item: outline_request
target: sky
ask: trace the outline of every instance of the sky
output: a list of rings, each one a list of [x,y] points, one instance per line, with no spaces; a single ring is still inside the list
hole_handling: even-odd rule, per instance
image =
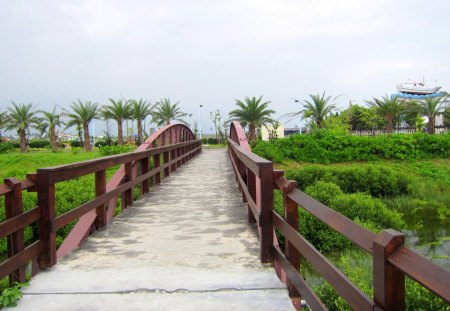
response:
[[[449,0],[423,1],[350,0],[342,1],[306,0],[289,1],[243,0],[214,1],[180,0],[151,1],[77,0],[66,1],[28,0],[0,0],[0,111],[5,111],[12,101],[19,103],[33,103],[38,109],[51,110],[56,105],[67,108],[76,98],[93,101],[103,105],[108,103],[108,98],[142,98],[154,102],[167,96],[173,102],[179,101],[182,110],[193,115],[187,121],[191,123],[200,119],[203,131],[210,133],[213,126],[208,114],[218,108],[226,118],[229,111],[235,108],[235,100],[260,95],[277,112],[274,118],[303,109],[292,98],[306,100],[309,94],[326,93],[334,96],[341,95],[337,101],[338,106],[345,110],[350,100],[361,105],[367,99],[394,93],[396,83],[425,78],[436,81],[445,90],[450,90],[450,21],[448,17],[450,4]],[[102,122],[96,121],[96,135],[102,130]],[[300,125],[300,119],[291,121],[288,126]]]

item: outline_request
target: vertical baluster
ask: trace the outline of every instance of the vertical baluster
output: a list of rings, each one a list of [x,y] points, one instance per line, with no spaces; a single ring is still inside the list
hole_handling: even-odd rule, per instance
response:
[[[261,229],[260,252],[260,256],[261,262],[266,263],[272,261],[271,249],[273,241],[273,227],[271,217],[272,210],[273,206],[273,166],[271,162],[269,165],[265,165],[260,167],[260,195],[261,199],[259,203],[260,203],[260,225]]]
[[[23,213],[21,182],[16,178],[4,178],[4,183],[12,189],[12,192],[5,195],[5,213],[6,219],[10,219]],[[24,228],[19,228],[16,232],[7,237],[7,243],[8,257],[11,257],[17,254],[24,249]],[[14,282],[26,282],[26,267],[27,266],[23,265],[9,275],[9,285],[13,286]]]
[[[404,234],[403,234],[391,229],[387,229],[378,234],[373,241],[373,278],[374,300],[384,311],[405,310],[405,274],[387,261],[387,258],[400,247],[404,244]]]
[[[100,196],[106,193],[106,170],[103,170],[95,172],[95,187],[96,197]],[[96,214],[97,214],[95,226],[98,229],[106,225],[107,223],[107,211],[106,213],[107,204],[102,204],[96,208]]]
[[[149,172],[149,158],[147,157],[140,159],[141,169],[141,171],[142,175],[143,175]],[[141,182],[141,196],[149,192],[149,179],[147,178]]]
[[[123,192],[122,199],[122,210],[133,204],[133,187],[131,187],[131,188]],[[129,182],[133,179],[132,174],[132,164],[133,163],[129,162],[124,164],[125,168],[125,182]]]
[[[249,169],[247,171],[247,185],[249,192],[250,195],[255,203],[256,203],[256,177],[254,173]],[[250,207],[249,205],[247,208],[248,209],[247,214],[249,223],[256,223],[256,220]]]
[[[57,260],[56,253],[56,233],[51,231],[51,221],[56,217],[55,202],[55,185],[51,180],[51,176],[49,172],[41,171],[38,168],[36,179],[36,184],[38,200],[38,204],[40,209],[39,234],[39,238],[41,242],[42,248],[39,260],[40,268],[49,268],[56,264]]]
[[[289,193],[297,188],[297,182],[291,180],[283,189],[283,199],[285,216],[285,220],[297,231],[299,227],[298,215],[299,216],[297,203],[290,199],[288,196]],[[286,256],[290,262],[297,271],[300,271],[300,254],[296,248],[286,238],[285,245],[285,250]],[[289,293],[291,297],[300,298],[300,294],[289,280],[288,287]]]
[[[160,168],[160,159],[161,155],[162,154],[158,153],[153,156],[153,166],[156,170],[156,168]],[[160,169],[154,176],[153,178],[154,182],[154,186],[159,184],[161,180],[161,176]]]

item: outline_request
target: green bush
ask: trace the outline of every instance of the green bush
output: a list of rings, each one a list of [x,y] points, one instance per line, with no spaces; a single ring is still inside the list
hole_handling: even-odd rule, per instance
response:
[[[133,151],[135,148],[135,147],[128,145],[121,145],[123,146],[118,145],[116,146],[104,146],[99,148],[99,151],[101,155],[105,156],[117,154],[125,153]]]
[[[105,141],[99,141],[95,142],[95,147],[99,148],[100,147],[109,146],[107,142]]]
[[[367,229],[377,233],[383,228],[389,228],[400,229],[405,227],[400,213],[388,209],[381,200],[374,198],[367,194],[360,193],[350,194],[344,194],[336,184],[328,182],[318,181],[317,183],[306,188],[305,192],[309,195],[350,219],[356,222]],[[299,213],[299,232],[319,250],[323,252],[333,252],[345,249],[351,246],[352,242],[342,235],[329,227],[305,210],[300,208]],[[282,200],[281,194],[275,192],[275,198],[274,202],[275,210],[279,213],[283,213]]]
[[[70,141],[70,145],[73,149],[74,147],[77,148],[82,147],[81,142],[79,141],[77,141],[73,140],[75,141]]]
[[[218,140],[215,138],[208,138],[207,141],[208,144],[218,144]]]
[[[373,292],[372,282],[373,278],[372,274],[371,257],[359,251],[353,250],[342,254],[337,261],[337,265],[351,281],[367,295],[372,298]],[[406,278],[405,291],[405,299],[406,303],[405,308],[408,311],[419,311],[432,310],[443,311],[448,310],[448,305],[440,298],[433,294],[413,280]],[[313,286],[314,290],[330,311],[352,310],[350,306],[336,292],[327,282],[321,282]]]
[[[12,151],[16,149],[12,143],[8,142],[0,142],[0,153],[6,153]]]
[[[29,143],[29,147],[32,148],[50,148],[51,146],[51,144],[49,140],[31,140]]]
[[[308,165],[307,167],[291,170],[286,172],[286,176],[297,181],[300,189],[304,190],[309,186],[319,181],[332,182],[336,184],[346,193],[353,193],[360,192],[369,193],[373,196],[378,197],[392,196],[402,194],[408,194],[408,178],[401,174],[381,165],[342,166],[344,167],[313,165]]]
[[[403,160],[408,159],[447,158],[450,154],[450,133],[442,135],[430,135],[426,133],[404,134],[395,134],[376,136],[355,136],[322,129],[316,130],[309,134],[303,134],[291,135],[286,138],[278,139],[270,141],[258,141],[252,151],[268,159],[278,162],[286,160],[294,160],[298,162],[329,163],[353,161],[367,161],[385,159]],[[276,152],[277,149],[283,150],[280,152]]]

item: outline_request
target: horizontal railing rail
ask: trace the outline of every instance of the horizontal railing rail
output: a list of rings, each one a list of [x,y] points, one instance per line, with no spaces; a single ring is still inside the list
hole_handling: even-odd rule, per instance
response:
[[[280,263],[287,276],[289,292],[292,297],[302,297],[314,311],[327,309],[303,278],[300,272],[300,257],[306,259],[315,269],[354,310],[403,310],[405,306],[405,276],[409,277],[450,304],[450,273],[404,245],[404,235],[391,229],[383,230],[380,234],[375,234],[297,189],[296,182],[287,180],[281,171],[273,170],[271,162],[260,157],[240,146],[236,134],[232,131],[228,143],[231,162],[239,187],[243,194],[243,202],[248,204],[249,210],[257,221],[260,231],[268,231],[275,227],[285,239],[284,253],[277,245],[270,246],[269,259]],[[360,289],[299,233],[298,207],[303,208],[316,218],[344,236],[373,257],[373,297],[369,297]],[[260,177],[262,185],[266,175],[260,173],[265,168],[270,168],[272,176],[268,178],[273,187],[258,187],[262,197],[273,198],[264,195],[264,191],[280,190],[283,194],[284,215],[279,215],[273,208],[272,200],[264,205],[270,212],[270,222],[261,221],[262,210],[254,200],[255,185],[248,180],[252,174]]]
[[[32,275],[38,273],[39,269],[52,267],[57,261],[56,231],[94,210],[96,217],[93,231],[107,225],[108,204],[114,198],[122,196],[122,210],[133,204],[133,191],[135,187],[140,186],[140,196],[149,192],[151,182],[153,187],[161,182],[162,178],[168,176],[179,167],[186,163],[201,151],[201,140],[191,140],[169,144],[164,140],[159,141],[162,146],[125,154],[116,155],[64,165],[37,169],[37,174],[27,174],[27,179],[20,181],[15,178],[7,178],[0,186],[0,198],[5,197],[5,220],[0,223],[0,238],[7,238],[8,257],[0,263],[0,279],[9,276],[10,287],[15,282],[24,282],[26,278],[27,265],[32,262]],[[55,184],[84,176],[95,173],[95,198],[61,215],[57,215],[56,192]],[[121,164],[124,170],[124,176],[118,186],[107,188],[106,170]],[[37,192],[38,206],[27,211],[23,211],[22,196],[22,190]],[[24,227],[36,223],[39,230],[39,238],[26,247],[24,239]],[[193,137],[186,134],[186,139]]]

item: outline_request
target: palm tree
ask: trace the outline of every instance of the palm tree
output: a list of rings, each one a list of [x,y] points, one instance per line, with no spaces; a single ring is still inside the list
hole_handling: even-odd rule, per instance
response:
[[[84,135],[84,147],[86,151],[91,151],[92,147],[90,143],[89,127],[89,123],[93,120],[98,117],[99,111],[97,103],[93,103],[90,101],[85,101],[84,104],[79,98],[76,102],[72,102],[71,108],[73,112],[67,112],[65,115],[70,118],[66,124],[66,128],[73,126],[82,127]]]
[[[440,113],[442,108],[445,101],[445,97],[444,96],[441,96],[437,97],[429,97],[425,99],[425,101],[421,103],[423,113],[428,117],[429,123],[428,130],[430,134],[435,134],[435,119],[438,113]]]
[[[39,119],[36,115],[37,111],[36,113],[32,104],[23,104],[17,105],[13,102],[11,102],[14,107],[8,107],[9,113],[8,120],[6,128],[8,130],[17,129],[20,139],[20,148],[21,152],[26,152],[27,144],[26,133],[29,128],[34,125],[39,123]]]
[[[8,121],[8,117],[6,112],[0,112],[0,142],[1,140],[2,132],[1,130],[5,128],[6,128]]]
[[[304,113],[305,118],[308,117],[312,117],[313,121],[318,128],[324,128],[324,121],[331,112],[336,109],[336,104],[333,102],[339,97],[332,98],[332,96],[325,97],[325,91],[322,95],[318,94],[314,95],[310,94],[309,96],[312,100],[304,100],[304,110],[299,113]]]
[[[152,122],[156,123],[158,126],[165,125],[169,125],[172,119],[173,120],[180,122],[187,125],[187,122],[181,118],[188,116],[188,114],[180,111],[178,107],[179,101],[172,105],[169,98],[164,98],[157,102],[155,106],[153,111],[151,112],[152,118]]]
[[[58,149],[56,140],[57,140],[55,129],[56,126],[61,126],[61,121],[60,119],[61,115],[60,113],[56,113],[56,107],[54,107],[53,111],[50,112],[46,111],[39,111],[42,113],[43,117],[43,124],[44,124],[48,127],[49,131],[49,136],[53,152],[54,151]]]
[[[146,117],[150,115],[153,108],[149,102],[142,100],[144,99],[139,99],[138,101],[134,100],[131,101],[132,105],[132,116],[135,121],[136,119],[138,134],[138,139],[139,143],[143,143],[144,139],[143,135],[142,122]]]
[[[243,102],[239,100],[236,100],[236,104],[239,108],[229,112],[230,121],[238,121],[242,123],[242,125],[249,127],[249,140],[252,141],[256,140],[256,129],[267,123],[271,123],[273,121],[270,117],[271,114],[275,113],[275,111],[267,108],[271,101],[266,102],[262,102],[262,95],[258,98],[254,97],[250,98],[249,97],[245,97]]]
[[[123,146],[123,121],[131,118],[131,105],[129,101],[121,100],[115,101],[109,97],[109,101],[112,103],[108,106],[103,106],[104,113],[102,114],[108,118],[108,119],[112,119],[116,121],[118,125],[118,144]]]
[[[387,94],[380,99],[374,98],[371,100],[366,100],[370,107],[374,107],[381,116],[385,119],[386,123],[386,129],[388,133],[392,133],[393,131],[394,118],[400,114],[402,110],[402,107],[398,101],[396,97],[390,98]]]

